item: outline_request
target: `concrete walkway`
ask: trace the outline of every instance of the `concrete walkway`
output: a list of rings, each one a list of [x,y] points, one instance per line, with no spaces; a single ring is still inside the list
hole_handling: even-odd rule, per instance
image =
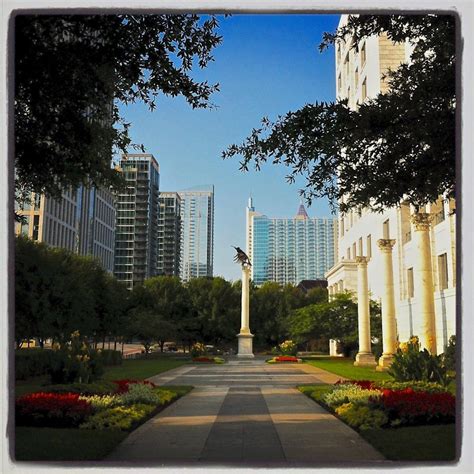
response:
[[[305,364],[273,365],[265,364],[264,360],[232,361],[223,365],[184,366],[148,379],[160,385],[195,385],[192,391],[129,435],[106,460],[113,463],[196,466],[215,465],[270,467],[312,466],[357,464],[374,466],[384,460],[383,456],[368,444],[353,430],[294,388],[301,384],[333,383],[341,378],[325,371]]]

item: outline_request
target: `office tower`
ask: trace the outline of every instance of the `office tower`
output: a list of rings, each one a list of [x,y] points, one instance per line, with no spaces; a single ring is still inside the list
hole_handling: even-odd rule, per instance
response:
[[[187,189],[179,192],[181,200],[181,270],[180,275],[182,280],[187,281],[193,277],[213,276],[213,254],[214,232],[214,185],[204,185]]]
[[[114,273],[117,279],[126,283],[128,289],[132,289],[135,285],[140,284],[146,279],[157,275],[158,249],[159,186],[159,165],[152,154],[124,154],[120,162],[119,169],[124,175],[126,187],[117,193],[117,217]]]
[[[303,204],[301,204],[295,217],[291,218],[270,218],[256,212],[252,205],[247,208],[248,221],[247,228],[247,234],[251,243],[252,265],[252,278],[255,284],[259,285],[267,281],[273,281],[282,284],[290,283],[296,285],[303,280],[314,280],[324,278],[324,273],[334,264],[334,232],[335,220],[330,218],[310,218]]]
[[[23,217],[23,222],[16,223],[16,233],[25,235],[38,242],[43,242],[52,247],[63,248],[82,255],[89,255],[99,259],[104,269],[113,272],[113,261],[115,237],[115,212],[114,195],[109,189],[81,186],[76,190],[68,189],[63,191],[61,199],[57,200],[40,194],[33,193],[20,205],[16,204],[16,212]]]
[[[181,226],[181,198],[177,192],[160,192],[159,199],[160,208],[158,226],[158,265],[157,269],[158,275],[180,276]]]
[[[414,210],[407,202],[401,202],[399,206],[375,213],[367,208],[338,214],[339,227],[338,240],[338,258],[327,274],[329,297],[346,290],[357,294],[357,257],[367,257],[368,288],[372,299],[379,300],[385,293],[384,276],[384,252],[379,245],[391,242],[396,323],[399,341],[405,341],[414,335],[421,336],[424,332],[423,320],[419,315],[421,287],[416,288],[416,273],[419,254],[415,240],[416,227],[411,221]],[[389,68],[394,70],[403,62],[409,61],[411,48],[408,43],[394,44],[385,35],[368,37],[361,41],[357,49],[351,47],[352,41],[336,43],[336,86],[339,99],[347,98],[349,107],[355,110],[361,102],[387,92],[389,85],[385,75]],[[427,205],[424,211],[431,214],[432,222],[428,224],[434,289],[433,297],[436,325],[436,343],[438,353],[443,352],[451,334],[455,334],[456,284],[456,233],[455,200],[445,201],[440,197],[437,201]],[[340,27],[347,21],[347,15],[341,15]]]

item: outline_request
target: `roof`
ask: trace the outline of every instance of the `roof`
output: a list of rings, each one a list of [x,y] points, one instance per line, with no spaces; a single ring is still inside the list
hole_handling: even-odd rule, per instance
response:
[[[303,204],[302,202],[299,206],[298,211],[295,217],[297,219],[308,219],[309,217]]]

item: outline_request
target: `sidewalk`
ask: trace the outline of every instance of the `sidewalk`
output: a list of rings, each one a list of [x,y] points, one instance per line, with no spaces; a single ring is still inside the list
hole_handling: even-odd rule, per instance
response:
[[[244,361],[231,361],[224,365],[180,367],[150,379],[156,383],[172,385],[195,385],[194,390],[130,434],[106,460],[115,463],[119,461],[134,464],[188,465],[201,466],[208,464],[221,465],[270,467],[285,466],[316,466],[352,463],[373,465],[384,460],[383,456],[362,439],[356,432],[294,388],[298,384],[334,383],[339,377],[317,368],[303,364],[279,365],[270,365],[258,360]]]

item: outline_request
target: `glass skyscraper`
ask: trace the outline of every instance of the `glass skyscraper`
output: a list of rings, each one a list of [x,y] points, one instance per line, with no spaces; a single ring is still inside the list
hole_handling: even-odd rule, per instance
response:
[[[335,254],[336,220],[331,218],[310,218],[302,203],[295,218],[270,218],[256,212],[250,200],[247,210],[247,250],[252,263],[252,279],[255,284],[259,285],[267,281],[273,281],[282,284],[290,283],[296,285],[303,280],[323,279],[325,272],[334,264]]]
[[[181,226],[181,199],[177,192],[160,192],[159,198],[160,210],[158,226],[158,275],[180,276]]]
[[[117,217],[114,273],[117,279],[126,283],[128,288],[132,289],[136,284],[140,284],[146,279],[157,275],[158,249],[159,188],[159,165],[152,154],[127,154],[122,157],[120,168],[124,175],[126,187],[117,194]]]
[[[179,192],[181,200],[181,264],[180,276],[183,281],[187,281],[192,278],[206,276],[213,276],[213,255],[214,233],[214,185],[206,185],[193,187]]]

